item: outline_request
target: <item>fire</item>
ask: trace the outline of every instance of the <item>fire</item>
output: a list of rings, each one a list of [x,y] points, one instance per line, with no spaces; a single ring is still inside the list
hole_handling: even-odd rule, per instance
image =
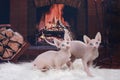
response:
[[[45,21],[40,21],[39,28],[40,30],[42,26],[43,27],[42,25],[41,27],[41,23],[45,22],[44,23],[44,25],[46,29],[51,29],[51,28],[56,26],[58,21],[60,21],[65,27],[67,24],[68,23],[64,20],[63,16],[63,12],[64,4],[53,4],[50,8],[50,10],[46,13],[45,14],[44,19],[43,20]]]

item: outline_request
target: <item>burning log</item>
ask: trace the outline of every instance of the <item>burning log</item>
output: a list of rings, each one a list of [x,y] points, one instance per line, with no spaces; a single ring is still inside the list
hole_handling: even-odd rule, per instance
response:
[[[59,2],[60,1],[60,3],[63,3],[61,2],[63,1],[67,1],[67,0],[49,0],[48,2],[55,3],[55,4],[51,5],[48,11],[49,12],[47,12],[41,15],[43,16],[41,18],[39,24],[37,27],[38,29],[37,28],[38,32],[37,30],[38,33],[36,33],[36,42],[40,42],[44,41],[42,38],[42,33],[47,37],[53,38],[51,37],[61,38],[62,40],[64,33],[64,29],[68,29],[70,26],[67,21],[65,21],[63,14],[63,10],[65,5],[63,4],[58,4],[56,3],[59,3]],[[71,1],[71,6],[73,2],[74,1],[69,0],[70,1],[69,4]]]

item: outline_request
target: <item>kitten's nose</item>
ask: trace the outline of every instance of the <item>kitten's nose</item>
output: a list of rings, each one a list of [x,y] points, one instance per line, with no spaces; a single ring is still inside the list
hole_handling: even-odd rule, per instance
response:
[[[67,49],[71,48],[69,47],[71,46],[66,46]]]
[[[92,48],[96,49],[98,47],[95,46]]]

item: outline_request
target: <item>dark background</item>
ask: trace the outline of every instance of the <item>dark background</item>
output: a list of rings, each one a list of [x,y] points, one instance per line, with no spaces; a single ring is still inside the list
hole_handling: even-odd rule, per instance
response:
[[[9,15],[10,17],[10,0],[0,0],[0,24],[9,24],[10,22]]]

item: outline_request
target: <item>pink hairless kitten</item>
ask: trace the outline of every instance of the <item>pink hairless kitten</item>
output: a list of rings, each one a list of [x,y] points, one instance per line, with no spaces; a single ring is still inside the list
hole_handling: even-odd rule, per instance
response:
[[[72,57],[71,56],[72,60],[73,61],[78,58],[81,58],[82,60],[82,64],[83,62],[84,69],[88,76],[92,76],[92,75],[89,69],[89,66],[92,65],[94,59],[95,60],[98,56],[99,55],[98,48],[101,42],[101,36],[100,32],[98,32],[95,37],[94,39],[91,39],[85,35],[83,37],[84,42],[76,40],[74,40],[70,41],[70,50]],[[65,30],[65,34],[64,38],[65,40],[70,39],[69,35],[67,30]]]
[[[65,41],[61,41],[55,38],[54,40],[54,44],[59,48],[61,49],[58,51],[50,50],[40,54],[41,55],[36,56],[38,57],[33,61],[34,66],[41,70],[41,71],[45,71],[52,68],[56,69],[60,69],[63,65],[70,61],[71,54],[69,49],[70,47],[70,43],[69,45],[68,41],[64,40]]]

